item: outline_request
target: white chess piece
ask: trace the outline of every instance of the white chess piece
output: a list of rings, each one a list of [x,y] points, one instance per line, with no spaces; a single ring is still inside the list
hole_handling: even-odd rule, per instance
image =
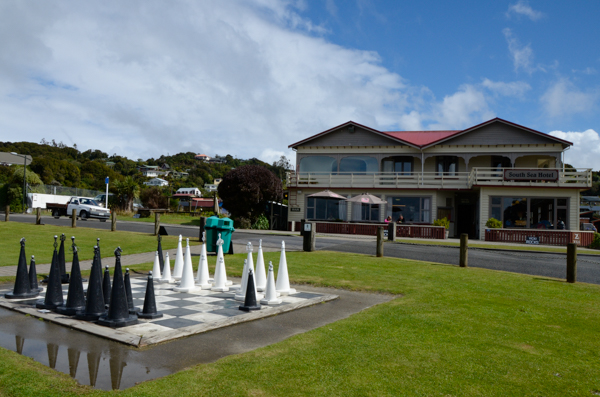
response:
[[[266,279],[264,260],[262,248],[262,238],[259,241],[259,246],[258,250],[256,267],[255,278],[255,282],[257,291],[265,291],[267,282],[267,277]]]
[[[276,291],[282,295],[290,295],[296,293],[295,289],[290,288],[286,257],[285,250],[285,243],[283,240],[282,242],[280,260],[279,265],[276,284]]]
[[[199,263],[196,281],[196,285],[197,285],[203,289],[209,289],[213,286],[210,282],[208,265],[206,248],[205,237],[205,232],[203,232],[203,236],[202,240],[204,242],[201,248],[200,260]]]
[[[159,281],[162,276],[161,277],[160,266],[159,254],[157,250],[156,252],[153,267],[152,273],[153,275],[153,280],[157,282]]]
[[[165,256],[163,272],[162,277],[159,281],[159,283],[170,283],[174,282],[174,281],[171,276],[170,263],[169,254],[170,253],[166,252]]]
[[[180,234],[176,253],[175,262],[172,275],[174,279],[178,280],[180,279],[182,275],[184,262],[182,246],[182,237]]]
[[[273,267],[272,262],[269,262],[269,267],[266,287],[265,298],[260,301],[261,304],[271,305],[274,304],[279,304],[283,301],[280,299],[278,297],[275,284]]]

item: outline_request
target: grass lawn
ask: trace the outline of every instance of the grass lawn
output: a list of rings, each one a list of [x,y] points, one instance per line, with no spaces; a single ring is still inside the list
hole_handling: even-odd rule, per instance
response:
[[[198,226],[200,225],[200,218],[201,214],[193,216],[189,214],[166,213],[160,215],[160,223],[171,224]],[[128,221],[143,222],[154,223],[155,219],[154,215],[149,217],[141,218],[134,218],[131,216],[118,215],[117,218],[118,221]]]
[[[124,255],[154,251],[157,247],[157,237],[147,234],[118,231],[114,232],[96,229],[63,227],[47,225],[39,225],[11,222],[0,222],[0,251],[2,255],[0,259],[0,266],[17,266],[20,249],[19,240],[24,236],[26,240],[25,246],[28,264],[31,255],[35,255],[36,263],[43,264],[51,262],[53,251],[54,235],[65,233],[67,239],[65,243],[65,256],[67,261],[71,260],[72,255],[70,251],[71,241],[71,235],[76,237],[76,243],[79,248],[79,260],[93,259],[93,249],[99,237],[102,257],[112,257],[115,247],[121,246]],[[162,245],[164,249],[177,248],[178,236],[163,236]],[[197,239],[190,241],[190,245],[198,244]]]
[[[287,259],[292,282],[403,295],[396,299],[356,314],[346,319],[248,353],[226,357],[213,364],[199,365],[163,378],[146,382],[119,393],[97,391],[78,385],[67,375],[58,373],[13,352],[0,349],[0,395],[15,396],[103,395],[160,396],[204,395],[209,396],[300,396],[304,395],[433,396],[591,396],[600,394],[600,335],[599,326],[600,286],[585,284],[568,284],[559,280],[472,268],[466,268],[415,261],[319,251],[314,253],[288,252]],[[239,275],[245,254],[226,256],[228,275]],[[279,253],[265,253],[265,260],[278,264]]]

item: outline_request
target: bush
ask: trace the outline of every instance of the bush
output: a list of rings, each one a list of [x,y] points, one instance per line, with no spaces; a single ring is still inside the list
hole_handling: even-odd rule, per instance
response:
[[[502,223],[501,221],[494,218],[490,218],[486,223],[486,227],[491,229],[502,228]]]
[[[590,248],[596,249],[600,249],[600,233],[594,233],[594,237],[593,241],[590,246]]]
[[[158,187],[154,186],[152,187],[144,188],[140,194],[140,199],[142,203],[145,208],[150,208],[154,209],[163,208],[167,208],[168,202],[168,198],[164,194],[164,190]]]
[[[268,230],[269,228],[269,224],[268,220],[264,214],[261,214],[251,228],[253,229],[260,230]]]
[[[443,226],[447,229],[449,229],[449,220],[445,217],[443,218],[434,220],[433,225],[436,226]]]
[[[237,230],[237,228],[242,229],[250,229],[251,227],[251,223],[249,219],[241,217],[234,219],[234,226]]]

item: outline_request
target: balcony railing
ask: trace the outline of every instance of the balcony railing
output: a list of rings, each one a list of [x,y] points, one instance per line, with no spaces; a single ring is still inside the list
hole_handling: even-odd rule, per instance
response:
[[[552,187],[563,186],[576,188],[583,187],[592,187],[592,174],[591,169],[578,169],[574,171],[566,171],[558,170],[558,181],[529,180],[525,181],[504,180],[504,169],[475,167],[469,172],[462,172],[450,174],[446,173],[425,172],[399,173],[384,172],[372,173],[299,173],[291,172],[287,174],[287,187],[336,188],[379,188],[442,189],[470,189],[474,186],[537,186]]]

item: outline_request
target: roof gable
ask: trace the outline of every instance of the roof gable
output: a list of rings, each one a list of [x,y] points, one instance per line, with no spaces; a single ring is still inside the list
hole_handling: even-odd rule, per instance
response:
[[[495,145],[518,144],[538,144],[559,143],[566,147],[571,146],[572,143],[549,135],[499,118],[496,118],[455,133],[423,146],[430,147],[438,144],[459,145]]]

